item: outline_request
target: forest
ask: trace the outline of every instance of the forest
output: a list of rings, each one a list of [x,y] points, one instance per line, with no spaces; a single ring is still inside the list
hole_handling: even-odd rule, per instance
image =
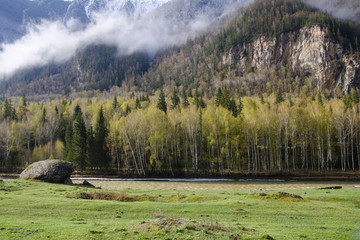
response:
[[[234,174],[284,174],[299,171],[316,171],[321,172],[337,170],[348,171],[356,171],[360,169],[360,104],[358,91],[352,90],[350,94],[333,98],[321,92],[311,94],[306,88],[302,88],[299,95],[288,94],[279,90],[275,93],[256,96],[242,96],[232,93],[226,87],[218,89],[215,96],[209,98],[197,89],[190,91],[175,89],[170,92],[159,91],[153,96],[134,94],[124,97],[111,96],[104,93],[92,98],[86,98],[46,100],[39,102],[28,100],[26,96],[9,98],[2,97],[0,103],[1,109],[0,120],[0,167],[2,171],[15,172],[20,170],[35,161],[47,159],[64,159],[74,163],[79,171],[84,173],[103,172],[124,176],[230,176]]]

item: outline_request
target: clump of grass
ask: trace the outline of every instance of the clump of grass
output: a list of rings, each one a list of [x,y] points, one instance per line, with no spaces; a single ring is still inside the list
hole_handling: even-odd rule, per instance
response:
[[[188,195],[176,194],[174,195],[164,196],[159,198],[160,201],[171,201],[180,202],[178,201],[187,202],[198,202],[214,200],[220,199],[218,197],[214,196],[206,196]]]
[[[66,196],[70,198],[80,199],[95,200],[108,200],[115,201],[128,202],[147,201],[151,201],[155,198],[147,195],[140,195],[128,196],[125,191],[119,192],[117,192],[95,191],[97,192],[84,192],[68,193]]]
[[[155,229],[167,229],[176,228],[180,226],[185,224],[185,223],[189,222],[189,220],[184,218],[172,217],[161,217],[159,218],[153,219],[146,222],[146,230],[151,231]]]
[[[218,220],[214,220],[209,223],[202,222],[200,221],[198,222],[194,221],[190,221],[185,227],[186,230],[193,231],[197,231],[212,232],[224,232],[229,231],[229,229],[221,225]]]
[[[273,240],[274,240],[274,238],[267,234],[266,234],[262,236],[262,239]]]
[[[305,201],[305,199],[298,195],[286,193],[287,192],[279,192],[277,193],[271,194],[261,193],[255,194],[251,194],[251,196],[256,198],[259,199],[268,199],[284,201],[291,202],[301,202]]]

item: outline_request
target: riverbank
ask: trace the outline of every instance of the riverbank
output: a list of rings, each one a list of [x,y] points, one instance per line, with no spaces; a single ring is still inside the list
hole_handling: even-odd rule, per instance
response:
[[[203,182],[210,181],[360,181],[360,171],[336,171],[326,172],[311,171],[307,172],[299,172],[275,174],[259,173],[257,175],[241,173],[235,173],[223,175],[219,175],[199,174],[196,178],[192,175],[187,176],[174,176],[163,174],[165,175],[152,175],[145,177],[140,177],[136,175],[121,175],[103,172],[92,172],[92,174],[78,172],[74,172],[71,177],[74,179],[101,179],[105,181],[113,179],[116,179],[112,181],[205,181]],[[19,177],[19,173],[0,173],[0,177],[3,178],[15,179]]]

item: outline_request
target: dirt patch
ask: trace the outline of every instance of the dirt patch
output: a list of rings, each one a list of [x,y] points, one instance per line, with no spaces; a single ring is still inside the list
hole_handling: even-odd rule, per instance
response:
[[[92,192],[88,191],[84,192],[67,193],[65,197],[78,199],[97,200],[108,200],[126,202],[136,202],[147,201],[170,202],[200,202],[204,201],[215,200],[219,197],[211,196],[200,196],[192,194],[193,195],[184,195],[180,194],[165,196],[150,196],[145,194],[139,195],[127,195],[125,191],[120,192],[98,191]]]
[[[126,202],[148,201],[153,201],[155,198],[148,195],[138,195],[128,196],[125,191],[121,192],[113,192],[98,191],[94,192],[84,192],[68,193],[66,196],[70,198],[80,199],[97,200],[108,200]]]
[[[208,183],[204,182],[200,183],[188,182],[154,182],[120,181],[88,181],[92,184],[103,189],[110,190],[134,189],[145,190],[163,190],[167,189],[174,190],[222,190],[226,191],[241,190],[260,190],[258,189],[277,191],[303,190],[314,189],[336,185],[343,186],[343,189],[360,189],[360,186],[358,182],[342,182],[310,181],[288,182],[220,182]],[[81,184],[83,181],[72,181],[76,184]]]

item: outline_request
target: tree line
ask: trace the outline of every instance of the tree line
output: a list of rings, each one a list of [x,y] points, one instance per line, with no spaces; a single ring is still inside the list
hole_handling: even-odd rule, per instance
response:
[[[227,88],[221,88],[213,98],[207,98],[198,91],[180,91],[176,89],[166,94],[161,90],[154,96],[136,96],[107,98],[102,95],[96,98],[67,100],[63,99],[39,102],[29,102],[24,94],[21,98],[1,98],[0,149],[0,168],[4,171],[16,171],[35,161],[54,158],[67,160],[74,163],[79,171],[87,172],[92,171],[115,172],[120,175],[139,176],[171,176],[230,175],[235,173],[254,174],[262,173],[275,174],[302,171],[317,171],[348,170],[355,171],[360,169],[360,114],[359,95],[355,90],[341,98],[330,98],[320,92],[313,96],[295,96],[279,91],[275,94],[248,97],[230,93]]]

